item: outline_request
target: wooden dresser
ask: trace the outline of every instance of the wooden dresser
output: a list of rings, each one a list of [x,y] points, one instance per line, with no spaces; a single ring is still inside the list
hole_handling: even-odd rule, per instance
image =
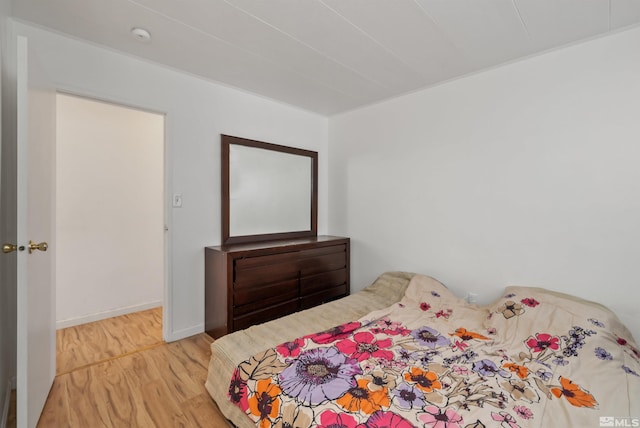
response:
[[[327,236],[247,244],[225,245],[205,248],[205,331],[214,338],[261,323],[338,298],[348,295],[350,290],[350,238]]]

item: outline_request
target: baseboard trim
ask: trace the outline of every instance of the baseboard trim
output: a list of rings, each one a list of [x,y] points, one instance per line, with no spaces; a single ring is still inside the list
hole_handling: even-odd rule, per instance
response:
[[[12,380],[8,380],[4,393],[3,399],[2,404],[3,402],[2,409],[2,413],[0,421],[0,427],[5,428],[7,425],[8,419],[8,415],[10,404],[12,388]]]
[[[88,323],[122,315],[154,308],[161,307],[163,302],[159,300],[141,304],[115,309],[68,319],[56,321],[56,329],[60,329]]]

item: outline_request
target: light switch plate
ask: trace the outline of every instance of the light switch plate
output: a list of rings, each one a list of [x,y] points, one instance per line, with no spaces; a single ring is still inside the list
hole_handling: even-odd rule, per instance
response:
[[[176,208],[178,208],[182,207],[183,200],[182,198],[182,194],[173,194],[172,202],[172,206]]]

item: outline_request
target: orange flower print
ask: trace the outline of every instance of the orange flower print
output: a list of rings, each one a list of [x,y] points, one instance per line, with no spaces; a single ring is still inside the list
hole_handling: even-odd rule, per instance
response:
[[[254,395],[251,396],[248,401],[251,414],[258,417],[260,421],[259,428],[267,428],[271,427],[271,422],[269,418],[273,419],[277,417],[279,413],[280,401],[279,396],[282,392],[280,388],[271,382],[271,379],[265,379],[257,381]]]
[[[434,389],[441,389],[442,385],[438,379],[437,373],[429,371],[425,371],[417,367],[412,367],[409,372],[404,374],[405,380],[409,382],[416,383],[416,386],[421,390],[427,393],[430,393],[434,391]]]
[[[561,377],[560,378],[561,387],[557,387],[551,388],[551,391],[556,398],[563,396],[574,406],[579,407],[585,407],[594,408],[597,406],[597,402],[593,396],[579,386],[568,379]]]
[[[449,335],[454,336],[454,335],[459,337],[463,340],[465,341],[473,339],[484,340],[490,340],[490,339],[480,334],[474,332],[468,331],[464,328],[460,328],[456,329],[455,333]]]
[[[389,407],[390,401],[387,388],[383,388],[374,392],[368,388],[369,379],[359,379],[356,386],[348,390],[343,396],[336,400],[337,404],[350,412],[362,412],[366,414],[371,414],[379,410],[383,407]]]
[[[528,376],[529,370],[524,366],[518,365],[514,363],[506,363],[502,366],[508,369],[512,372],[515,372],[520,379],[524,379]]]

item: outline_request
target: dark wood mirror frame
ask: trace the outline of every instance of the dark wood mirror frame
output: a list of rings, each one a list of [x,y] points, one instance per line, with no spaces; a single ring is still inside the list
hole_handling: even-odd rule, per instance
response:
[[[318,177],[318,152],[258,141],[226,135],[221,135],[221,150],[222,190],[221,194],[222,218],[222,245],[231,244],[259,242],[273,240],[312,237],[317,236]],[[230,236],[230,164],[229,160],[230,148],[232,144],[252,147],[307,157],[311,159],[311,207],[310,230],[305,230],[237,236]]]

